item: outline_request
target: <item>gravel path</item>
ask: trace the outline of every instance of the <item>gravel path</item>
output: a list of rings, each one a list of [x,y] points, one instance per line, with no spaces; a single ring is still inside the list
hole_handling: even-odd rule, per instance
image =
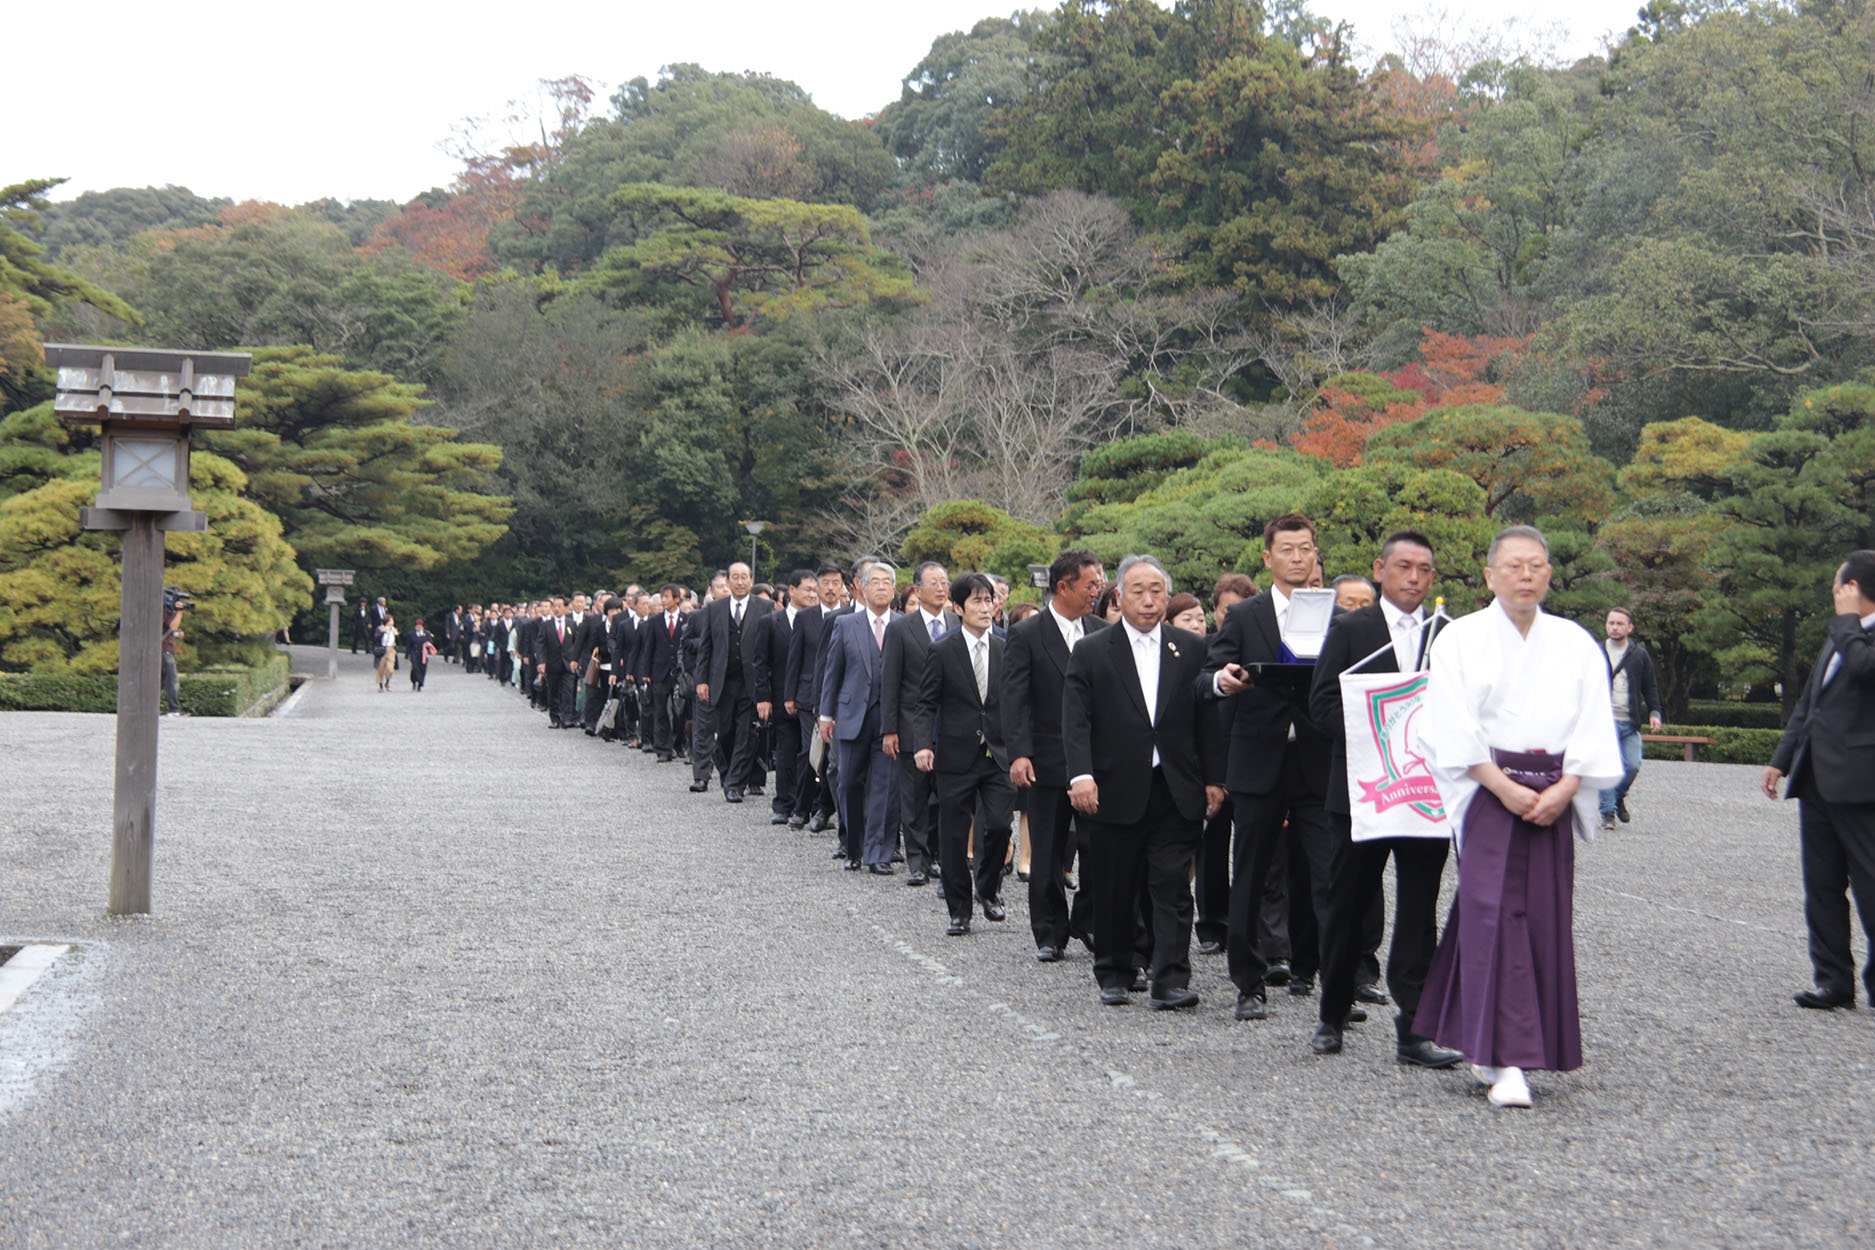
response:
[[[1352,1030],[1346,1055],[1309,1056],[1314,1001],[1275,995],[1269,1022],[1235,1025],[1222,959],[1198,958],[1194,1013],[1101,1009],[1084,950],[1049,968],[1033,963],[1021,891],[1010,890],[1011,920],[947,941],[939,895],[835,868],[829,839],[769,827],[766,807],[686,792],[687,771],[576,734],[554,733],[512,693],[434,664],[428,692],[376,694],[364,658],[344,655],[338,684],[314,683],[283,717],[164,721],[153,919],[106,920],[113,718],[46,714],[0,715],[0,941],[57,939],[77,948],[0,1019],[0,1247],[576,1246],[1181,1247],[1867,1246],[1875,1242],[1875,1013],[1799,1012],[1788,995],[1807,983],[1793,807],[1754,798],[1755,768],[1649,762],[1635,791],[1636,821],[1579,855],[1577,928],[1587,1066],[1573,1075],[1534,1074],[1535,1111],[1495,1112],[1467,1076],[1397,1068],[1385,1015]]]

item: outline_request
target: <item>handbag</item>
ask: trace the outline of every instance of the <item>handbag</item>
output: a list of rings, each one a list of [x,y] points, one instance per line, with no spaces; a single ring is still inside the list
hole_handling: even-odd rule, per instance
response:
[[[469,648],[469,655],[473,658],[479,658],[482,653],[482,644],[479,642],[471,642]]]

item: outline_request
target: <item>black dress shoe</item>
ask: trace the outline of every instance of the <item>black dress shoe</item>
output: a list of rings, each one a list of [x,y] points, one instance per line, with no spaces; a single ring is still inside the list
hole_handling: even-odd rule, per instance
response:
[[[585,736],[594,737],[598,736],[597,730],[588,728],[584,730]]]
[[[873,864],[868,866],[868,870],[871,874],[876,875],[892,876],[896,875],[896,871],[889,862],[885,864]]]
[[[1464,1056],[1460,1051],[1445,1048],[1426,1038],[1415,1038],[1400,1043],[1396,1052],[1396,1059],[1400,1064],[1435,1069],[1449,1068],[1461,1062]]]
[[[1832,991],[1819,987],[1798,992],[1793,996],[1795,1002],[1801,1007],[1809,1009],[1828,1010],[1839,1008],[1854,1009],[1855,1005],[1853,993]]]
[[[1357,1006],[1352,1006],[1346,1014],[1345,1022],[1349,1024],[1365,1023],[1368,1016],[1364,1008]]]
[[[982,910],[986,920],[994,922],[1001,922],[1006,920],[1006,910],[999,899],[991,898],[981,900]]]
[[[753,785],[748,787],[746,793],[752,797],[765,797],[765,790],[762,785]]]
[[[1207,955],[1215,955],[1224,952],[1224,943],[1214,939],[1207,939],[1199,943],[1199,953]]]
[[[1379,1006],[1387,1005],[1389,1001],[1387,994],[1379,989],[1376,985],[1358,985],[1354,991],[1354,999],[1358,1002]]]
[[[744,797],[741,791],[732,788],[725,791],[724,794],[725,801],[729,803],[739,804],[744,801]]]
[[[1030,879],[1030,873],[1018,870],[1015,874],[1019,882],[1028,882]]]
[[[1197,1006],[1200,1001],[1200,996],[1186,987],[1175,987],[1167,990],[1156,992],[1149,998],[1149,1009],[1154,1010],[1181,1010]]]
[[[1309,1044],[1312,1054],[1323,1055],[1340,1053],[1343,1048],[1342,1030],[1328,1023],[1322,1023],[1317,1028],[1311,1038]]]
[[[1290,979],[1287,988],[1289,993],[1294,996],[1308,996],[1313,994],[1315,989],[1315,980],[1313,976],[1297,976]]]
[[[1280,987],[1289,983],[1292,978],[1292,972],[1290,964],[1286,961],[1276,961],[1268,966],[1264,978],[1264,983],[1269,986]]]
[[[788,828],[792,831],[801,831],[806,825],[806,819],[798,816],[790,816],[786,822]]]
[[[675,761],[675,756],[671,754],[666,753],[664,754],[657,754],[655,763],[667,763]]]
[[[914,871],[907,874],[906,883],[907,887],[921,887],[928,884],[928,877],[923,871]]]
[[[1131,992],[1147,992],[1149,984],[1147,970],[1135,968],[1130,988]]]
[[[1109,1006],[1124,1006],[1131,1002],[1126,987],[1102,987],[1099,992],[1099,997],[1101,1004]]]
[[[1625,797],[1617,798],[1616,809],[1616,814],[1620,822],[1625,824],[1630,822],[1631,818]]]
[[[1239,1021],[1259,1020],[1267,1018],[1268,1013],[1265,997],[1262,993],[1239,994],[1234,1012],[1234,1018]]]
[[[770,826],[779,826],[790,825],[792,822],[790,817],[784,814],[778,813],[771,815]]]
[[[931,880],[940,880],[942,875],[940,866],[934,862],[927,865],[927,874]]]
[[[690,784],[689,789],[691,793],[700,793],[708,791],[708,784],[706,780],[702,782],[694,782]]]
[[[1037,947],[1035,958],[1037,962],[1046,963],[1059,962],[1064,958],[1061,948],[1050,945]]]
[[[859,871],[863,866],[860,860],[856,859],[848,859],[844,866],[844,871],[854,872]]]
[[[807,821],[806,827],[810,832],[817,833],[825,831],[829,826],[829,820],[826,815],[817,813]]]
[[[970,919],[966,917],[952,917],[946,931],[946,936],[956,937],[967,935],[970,931]]]

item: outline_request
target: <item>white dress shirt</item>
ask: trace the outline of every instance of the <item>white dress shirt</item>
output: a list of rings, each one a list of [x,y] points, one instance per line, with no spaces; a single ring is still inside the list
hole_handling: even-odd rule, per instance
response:
[[[1409,613],[1398,608],[1383,595],[1379,601],[1388,626],[1398,670],[1403,673],[1413,672],[1417,668],[1420,651],[1421,630],[1420,625],[1424,618],[1423,607]]]
[[[1059,630],[1070,653],[1085,635],[1085,617],[1080,617],[1070,621],[1063,617],[1056,611],[1051,602],[1046,610]]]

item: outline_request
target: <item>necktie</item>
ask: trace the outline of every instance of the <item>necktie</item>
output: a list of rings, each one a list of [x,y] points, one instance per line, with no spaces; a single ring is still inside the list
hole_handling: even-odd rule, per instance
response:
[[[988,683],[987,664],[987,640],[979,638],[972,643],[972,661],[978,695],[980,703],[987,704]]]
[[[732,614],[735,625],[739,628],[742,620],[742,604],[739,600],[732,603]]]
[[[872,628],[876,646],[881,649],[883,645],[883,635],[884,627],[882,619],[878,617],[872,617]]]
[[[559,641],[564,643],[565,637],[564,619],[557,621],[557,636]]]
[[[940,619],[935,617],[930,620],[930,636],[933,643],[938,642],[942,633],[942,625]]]

